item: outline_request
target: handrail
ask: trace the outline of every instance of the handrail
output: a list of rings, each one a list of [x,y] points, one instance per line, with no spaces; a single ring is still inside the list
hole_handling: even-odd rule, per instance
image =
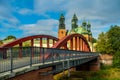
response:
[[[48,64],[53,65],[53,63],[61,63],[64,59],[64,61],[68,60],[72,61],[73,60],[77,60],[84,59],[83,63],[85,60],[89,60],[88,61],[97,57],[98,57],[99,54],[94,52],[84,52],[80,51],[68,50],[58,49],[50,48],[34,47],[22,47],[22,52],[21,50],[23,57],[19,57],[19,51],[20,53],[19,48],[21,47],[12,47],[14,48],[8,47],[4,47],[6,48],[0,48],[0,73],[7,72],[5,71],[9,71],[13,72],[16,69],[23,68],[21,67],[29,66],[31,67],[38,64],[41,66],[46,65],[44,64]],[[47,57],[47,55],[52,55],[49,57]],[[75,65],[71,65],[71,67],[73,66]]]

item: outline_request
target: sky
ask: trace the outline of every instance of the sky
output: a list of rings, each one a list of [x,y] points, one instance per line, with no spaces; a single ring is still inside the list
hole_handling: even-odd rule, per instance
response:
[[[64,14],[65,18],[66,29],[70,30],[71,28],[71,20],[74,14],[76,14],[78,18],[78,25],[80,26],[83,20],[85,19],[86,21],[91,23],[91,29],[94,38],[97,38],[98,36],[101,32],[105,32],[109,30],[111,25],[120,25],[120,0],[0,0],[0,39],[3,39],[9,35],[13,35],[17,37],[17,38],[21,38],[26,36],[43,34],[52,35],[57,37],[57,33],[58,29],[59,21],[60,14]]]

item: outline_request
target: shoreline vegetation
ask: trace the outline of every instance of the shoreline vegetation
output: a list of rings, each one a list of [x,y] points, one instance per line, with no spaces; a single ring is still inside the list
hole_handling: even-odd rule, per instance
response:
[[[70,73],[70,77],[68,77],[68,75],[67,71],[65,71],[65,75],[62,74],[64,73],[61,73],[57,75],[55,75],[54,80],[120,80],[120,68],[118,67],[114,64],[117,60],[117,58],[115,58],[115,61],[113,57],[113,56],[105,54],[101,54],[99,59],[100,59],[101,66],[99,71],[71,71]],[[117,62],[116,64],[118,64]]]
[[[97,71],[71,71],[70,73],[70,77],[67,76],[67,71],[66,74],[65,73],[64,77],[62,73],[56,76],[57,77],[53,79],[58,80],[120,80],[120,68],[115,68],[109,65],[102,65],[101,68],[101,70]]]

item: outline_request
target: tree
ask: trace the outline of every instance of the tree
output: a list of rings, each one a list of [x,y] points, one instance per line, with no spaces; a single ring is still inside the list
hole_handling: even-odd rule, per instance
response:
[[[113,54],[114,52],[113,59],[113,66],[116,67],[120,68],[120,27],[116,25],[115,26],[111,26],[111,28],[107,33],[108,38],[108,42],[109,42],[111,46],[110,46],[112,50]]]
[[[120,51],[120,27],[116,25],[115,26],[111,26],[110,30],[107,32],[108,40],[108,42],[110,43],[112,50],[113,48],[113,53],[117,53],[115,52]]]
[[[16,39],[16,37],[12,35],[8,35],[10,36],[7,36],[4,40]]]
[[[116,51],[116,52],[113,56],[113,67],[115,67],[120,68],[120,51]]]
[[[109,30],[105,33],[102,32],[99,36],[98,39],[96,47],[97,51],[101,52],[102,53],[106,53],[113,54],[113,66],[115,67],[119,67],[120,69],[120,27],[116,25],[115,26],[111,26],[110,30]]]
[[[102,32],[99,36],[98,39],[96,47],[96,50],[102,53],[105,53],[114,54],[118,51],[120,51],[120,27],[118,26],[113,26],[109,29],[111,30],[109,30],[105,33]]]
[[[0,40],[0,47],[3,43],[2,40]]]
[[[98,41],[94,38],[92,38],[92,43],[96,43]]]
[[[102,53],[106,53],[106,47],[107,39],[105,38],[107,38],[105,33],[103,31],[101,34],[100,32],[97,42],[96,49],[97,51]]]

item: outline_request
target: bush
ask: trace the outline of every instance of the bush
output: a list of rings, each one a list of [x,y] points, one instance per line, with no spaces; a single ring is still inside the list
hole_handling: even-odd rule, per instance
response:
[[[113,57],[113,67],[115,67],[120,68],[120,51],[116,51],[116,52]]]

